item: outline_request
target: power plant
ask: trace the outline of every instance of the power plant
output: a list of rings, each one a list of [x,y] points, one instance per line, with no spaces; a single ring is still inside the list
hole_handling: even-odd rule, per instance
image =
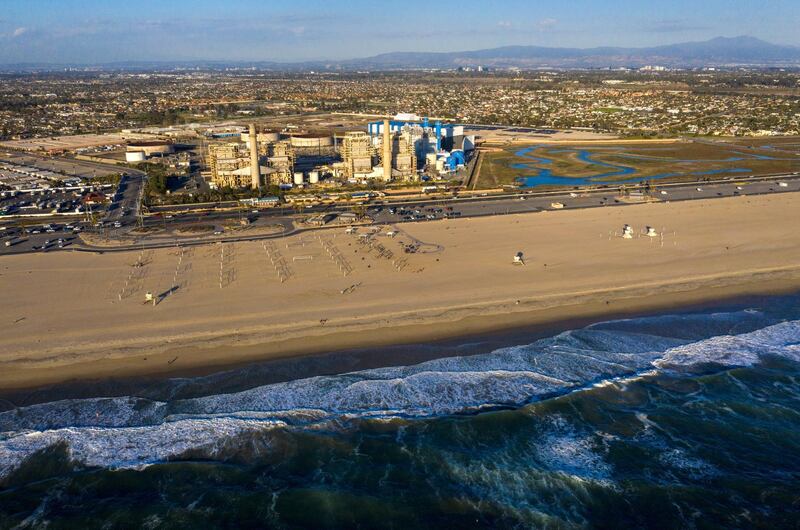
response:
[[[463,126],[436,122],[431,124],[428,119],[409,114],[399,114],[394,118],[368,123],[365,130],[352,130],[335,134],[323,131],[258,131],[255,124],[250,124],[247,131],[239,133],[239,142],[209,143],[207,159],[212,187],[250,188],[257,191],[263,186],[279,186],[286,189],[310,186],[340,186],[347,183],[365,183],[371,181],[379,181],[386,185],[396,182],[413,182],[446,176],[455,172],[466,164],[474,147],[474,137],[464,137]],[[232,140],[235,136],[225,135],[218,138]]]

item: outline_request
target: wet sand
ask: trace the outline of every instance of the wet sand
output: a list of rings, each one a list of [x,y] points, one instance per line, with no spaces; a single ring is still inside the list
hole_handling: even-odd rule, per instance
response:
[[[790,292],[800,288],[799,194],[783,194],[775,196],[746,197],[404,224],[395,238],[377,234],[372,241],[393,255],[363,246],[355,235],[337,229],[278,240],[273,245],[251,242],[193,248],[110,254],[56,253],[4,257],[0,262],[0,283],[11,301],[0,308],[0,390],[8,390],[73,380],[164,374],[199,374],[245,363],[347,349],[430,342],[526,326],[552,326],[559,322],[666,309],[749,294]],[[618,237],[624,222],[635,227],[636,237],[628,241]],[[144,304],[145,292],[167,293],[158,305]],[[403,254],[401,244],[424,242],[415,254]],[[640,235],[647,224],[664,235],[651,239]],[[512,257],[521,250],[527,264],[512,265]]]

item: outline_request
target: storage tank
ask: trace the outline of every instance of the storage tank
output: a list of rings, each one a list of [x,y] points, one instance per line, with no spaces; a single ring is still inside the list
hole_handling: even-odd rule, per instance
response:
[[[257,138],[259,143],[275,143],[281,140],[281,136],[280,132],[272,130],[268,130],[264,131],[257,132]],[[240,136],[242,142],[249,143],[249,132],[242,132]]]
[[[294,175],[294,184],[297,185],[302,185],[304,182],[304,176],[303,172],[295,172]]]
[[[310,172],[309,173],[309,183],[312,184],[317,184],[319,181],[319,171],[312,171]]]
[[[163,140],[154,140],[150,141],[130,141],[127,145],[126,151],[141,151],[147,156],[151,156],[155,154],[167,154],[174,153],[175,149],[173,144],[171,141]]]
[[[291,145],[296,148],[314,148],[333,147],[333,136],[329,134],[315,134],[304,133],[300,134],[291,134],[290,141]]]
[[[126,151],[125,158],[126,162],[131,163],[137,163],[145,161],[146,157],[144,151]]]

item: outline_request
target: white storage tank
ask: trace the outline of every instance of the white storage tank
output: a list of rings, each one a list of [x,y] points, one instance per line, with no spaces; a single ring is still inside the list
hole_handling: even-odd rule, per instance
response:
[[[309,173],[309,183],[313,184],[317,184],[319,181],[319,171],[312,171],[310,172]]]
[[[304,181],[304,174],[301,172],[295,172],[294,175],[294,184],[297,185],[302,185]]]
[[[137,163],[145,161],[146,157],[144,151],[126,151],[125,156],[126,162],[131,163]]]
[[[281,140],[281,136],[280,132],[272,130],[267,130],[258,132],[257,139],[259,143],[275,143]],[[241,141],[245,143],[249,143],[249,132],[241,132],[240,137]]]
[[[300,148],[314,148],[333,147],[333,136],[329,134],[298,133],[296,134],[292,134],[290,138],[290,142],[293,147]]]
[[[132,151],[130,152],[142,151],[147,156],[152,156],[158,154],[170,154],[175,152],[175,147],[171,140],[147,140],[145,141],[128,141],[126,151]]]

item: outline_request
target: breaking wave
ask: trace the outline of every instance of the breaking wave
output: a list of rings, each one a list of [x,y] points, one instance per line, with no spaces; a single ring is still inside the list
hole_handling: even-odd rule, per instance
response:
[[[515,407],[615,381],[661,373],[677,374],[754,365],[769,355],[800,362],[800,320],[779,321],[756,310],[704,314],[663,316],[605,322],[524,345],[504,348],[482,355],[438,359],[411,366],[391,367],[263,385],[239,392],[168,401],[157,401],[134,397],[75,399],[29,406],[0,413],[0,478],[6,477],[32,456],[56,445],[65,447],[70,460],[81,467],[134,468],[195,455],[213,458],[237,439],[249,435],[267,436],[274,430],[341,429],[356,421],[409,419],[472,413],[488,409]],[[561,464],[573,475],[603,479],[603,467],[584,439],[570,445],[539,450],[541,460]],[[675,452],[663,457],[698,473],[704,466]]]

